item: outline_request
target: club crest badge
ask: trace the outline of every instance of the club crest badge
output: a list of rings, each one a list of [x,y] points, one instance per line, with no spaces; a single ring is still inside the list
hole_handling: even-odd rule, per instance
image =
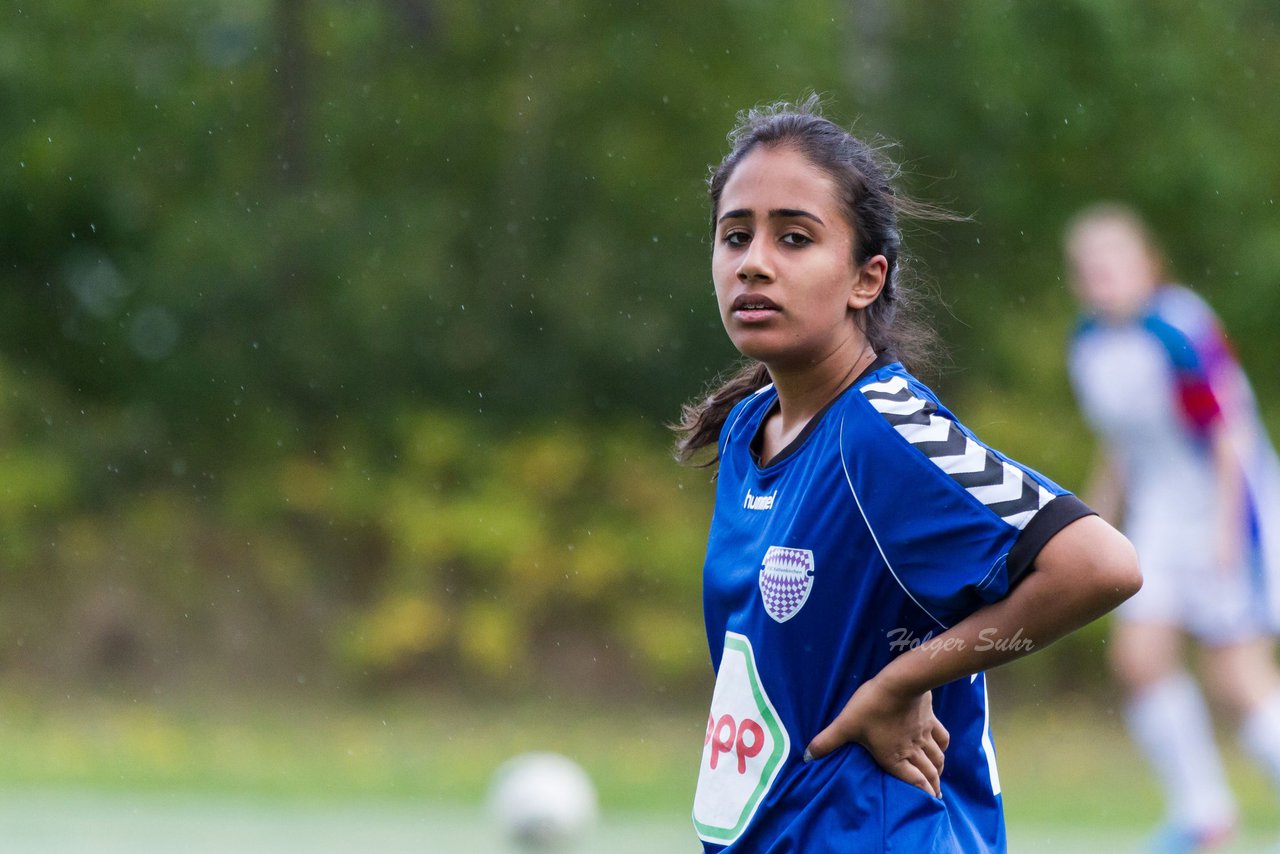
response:
[[[812,586],[814,574],[814,558],[811,550],[771,546],[765,554],[759,577],[759,587],[764,608],[771,618],[780,623],[790,620],[806,603]]]

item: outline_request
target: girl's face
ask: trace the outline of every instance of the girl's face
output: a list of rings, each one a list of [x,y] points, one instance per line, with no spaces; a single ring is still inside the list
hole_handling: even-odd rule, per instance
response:
[[[1112,320],[1122,321],[1134,317],[1143,307],[1158,284],[1159,268],[1143,236],[1124,220],[1105,218],[1084,222],[1073,231],[1067,242],[1067,255],[1071,284],[1078,299],[1088,308]]]
[[[873,302],[882,287],[887,263],[883,256],[876,256],[860,266],[854,264],[854,232],[842,213],[835,184],[827,173],[790,148],[757,147],[741,160],[726,183],[718,207],[711,267],[721,317],[730,338],[740,352],[773,368],[800,369],[815,366],[847,346],[860,355],[864,341],[852,314]]]

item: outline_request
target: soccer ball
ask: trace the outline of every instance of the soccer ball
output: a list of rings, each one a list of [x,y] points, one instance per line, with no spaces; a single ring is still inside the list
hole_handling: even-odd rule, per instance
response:
[[[521,755],[507,761],[495,773],[489,793],[489,808],[496,822],[509,840],[524,851],[548,851],[565,850],[581,842],[596,821],[598,808],[594,787],[585,771],[568,758],[555,753],[535,752]]]

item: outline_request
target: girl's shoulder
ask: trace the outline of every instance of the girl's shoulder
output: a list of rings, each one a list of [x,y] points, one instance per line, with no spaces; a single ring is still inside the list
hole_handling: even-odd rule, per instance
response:
[[[749,441],[751,430],[746,426],[754,422],[753,414],[757,415],[771,404],[776,395],[773,384],[770,383],[746,395],[733,406],[726,418],[719,438],[720,452],[723,457],[725,446],[730,442],[745,437]]]
[[[857,397],[872,403],[872,408],[879,410],[893,408],[890,404],[916,399],[926,401],[936,407],[942,407],[941,401],[931,388],[911,373],[902,363],[895,361],[883,365],[858,381],[855,385],[860,393]],[[887,406],[877,406],[876,401],[885,401]]]
[[[842,432],[849,441],[849,445],[874,455],[885,453],[884,443],[911,447],[913,437],[929,436],[941,429],[936,419],[956,420],[954,415],[941,401],[934,391],[900,363],[894,362],[881,367],[860,380],[842,400],[845,409]],[[878,449],[871,451],[868,440],[875,440]]]
[[[1143,323],[1144,328],[1165,348],[1176,367],[1198,369],[1209,363],[1220,365],[1233,361],[1230,344],[1218,318],[1205,300],[1187,288],[1175,285],[1166,285],[1159,290]]]
[[[1184,333],[1191,334],[1205,333],[1216,328],[1218,324],[1217,318],[1209,304],[1200,296],[1185,286],[1174,284],[1165,284],[1157,290],[1152,300],[1147,320],[1147,324],[1164,324]]]

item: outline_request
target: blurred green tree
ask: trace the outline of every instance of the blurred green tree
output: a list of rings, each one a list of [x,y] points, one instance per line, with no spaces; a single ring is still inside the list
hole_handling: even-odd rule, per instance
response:
[[[84,622],[110,638],[132,625],[135,658],[172,661],[199,638],[234,659],[251,638],[286,633],[272,653],[382,680],[443,670],[489,679],[574,645],[573,634],[605,639],[641,672],[678,680],[698,672],[696,583],[706,506],[700,478],[665,467],[661,422],[733,360],[710,297],[704,179],[739,108],[812,89],[831,95],[833,117],[902,141],[906,189],[975,218],[907,234],[941,300],[934,312],[957,365],[938,379],[954,408],[991,443],[1074,484],[1089,446],[1069,397],[1060,353],[1073,313],[1062,280],[1058,232],[1077,206],[1106,196],[1138,204],[1164,239],[1176,271],[1219,307],[1274,423],[1280,414],[1277,340],[1280,215],[1276,205],[1280,10],[1268,0],[942,4],[909,2],[732,3],[401,0],[357,4],[340,0],[168,0],[147,4],[71,1],[12,9],[0,34],[0,368],[0,554],[22,593],[6,598],[9,661],[38,661],[33,648]]]

